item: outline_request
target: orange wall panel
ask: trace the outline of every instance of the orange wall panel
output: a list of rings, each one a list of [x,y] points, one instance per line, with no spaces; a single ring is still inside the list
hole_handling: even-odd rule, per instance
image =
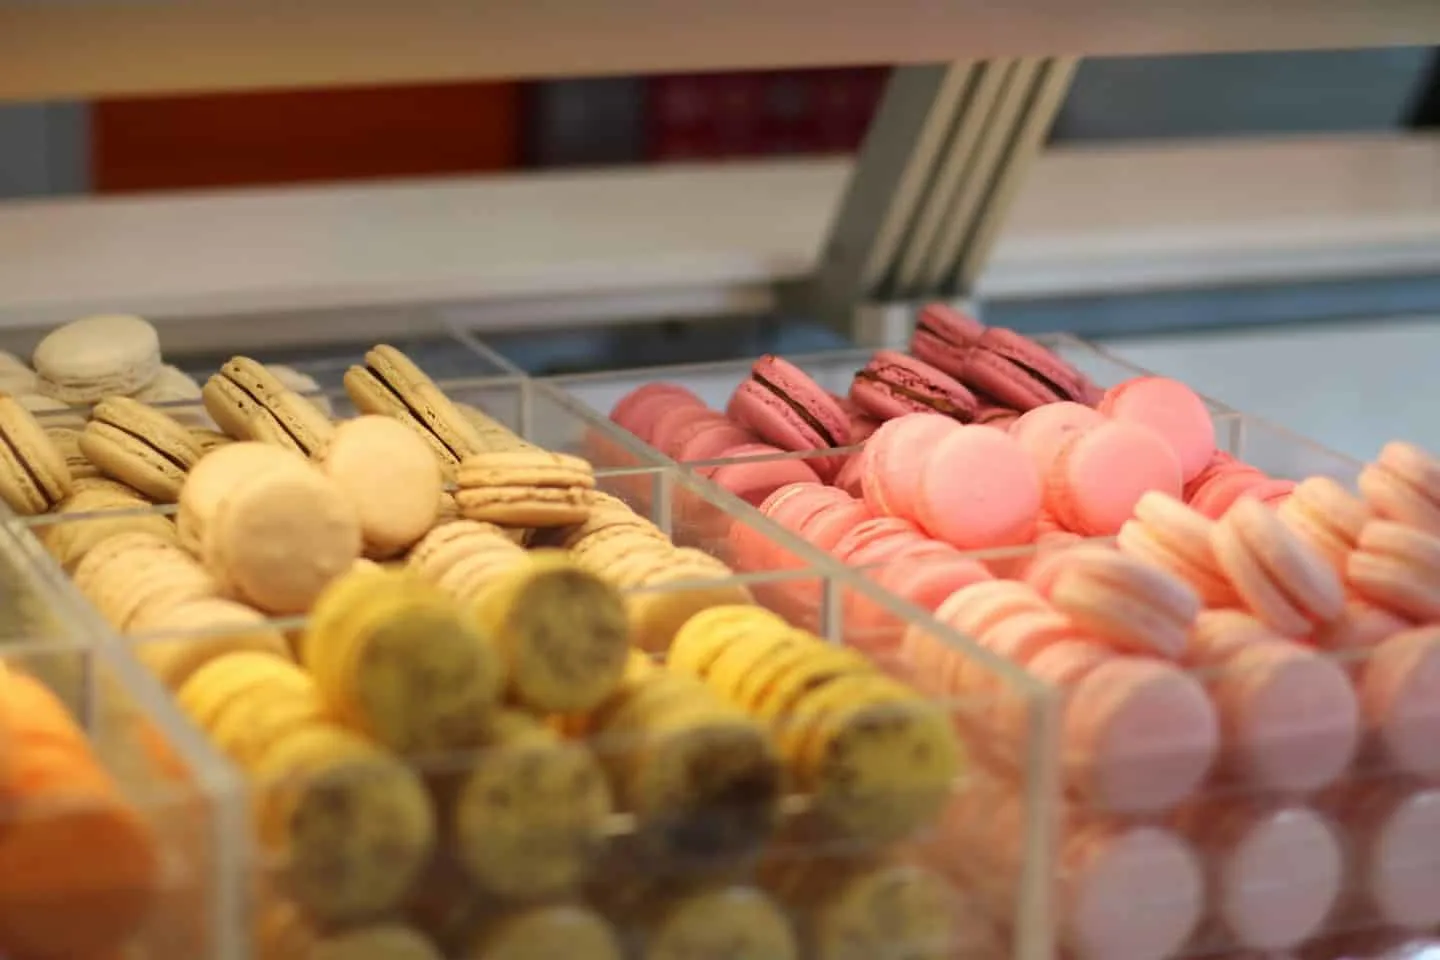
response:
[[[520,98],[518,84],[478,83],[311,91],[284,91],[99,101],[92,109],[92,175],[95,191],[105,193],[455,174],[515,167],[519,158]]]

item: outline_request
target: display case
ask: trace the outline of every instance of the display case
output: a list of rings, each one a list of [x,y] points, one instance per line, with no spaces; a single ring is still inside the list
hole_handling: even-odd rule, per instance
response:
[[[338,421],[358,413],[343,380],[376,340],[400,346],[445,394],[531,446],[589,460],[596,488],[673,546],[674,570],[586,569],[614,586],[645,677],[657,670],[689,698],[677,713],[504,708],[541,759],[574,775],[520,796],[505,743],[411,755],[354,738],[355,716],[322,716],[346,763],[318,750],[276,771],[257,762],[280,721],[186,699],[174,664],[193,672],[234,629],[149,631],[132,624],[143,583],[118,596],[77,575],[84,557],[119,533],[175,538],[174,504],[3,517],[4,651],[0,726],[0,954],[34,956],[271,960],[309,956],[570,956],[1152,960],[1190,956],[1350,957],[1440,938],[1440,638],[1399,624],[1381,644],[1331,634],[1237,658],[1128,656],[1109,687],[1082,681],[1099,662],[1047,674],[917,599],[897,561],[846,562],[726,487],[749,467],[862,457],[861,445],[687,461],[651,447],[610,420],[620,398],[645,382],[678,381],[716,411],[751,373],[750,360],[534,379],[486,340],[492,330],[788,311],[822,316],[862,347],[788,358],[824,390],[842,395],[877,347],[903,347],[924,299],[993,306],[1329,281],[1421,280],[1440,270],[1440,146],[1426,136],[1041,150],[1077,55],[1440,43],[1440,6],[1416,1],[1148,6],[1116,1],[924,4],[725,3],[372,4],[261,11],[245,4],[0,3],[0,99],[39,97],[874,62],[901,64],[862,157],[120,200],[22,203],[0,210],[0,340],[22,350],[50,325],[91,312],[138,311],[158,321],[168,360],[201,380],[235,351],[311,378],[300,394]],[[668,659],[665,650],[692,616],[732,605],[842,670],[864,697],[857,727],[899,730],[895,758],[857,733],[866,766],[822,763],[851,701],[817,700],[805,726],[768,700],[773,688]],[[1219,450],[1274,482],[1327,476],[1353,492],[1364,463],[1258,416],[1221,390],[1204,399]],[[1057,557],[1115,552],[1115,536],[958,553],[987,579],[1036,581]],[[1082,338],[1058,333],[1040,342],[1103,389],[1149,371]],[[304,662],[315,619],[266,616],[246,629]],[[36,414],[51,434],[83,428],[88,409]],[[209,418],[191,399],[155,404],[182,424]],[[461,818],[462,797],[496,820]],[[911,790],[915,769],[946,771]],[[1105,717],[1131,710],[1121,737]]]

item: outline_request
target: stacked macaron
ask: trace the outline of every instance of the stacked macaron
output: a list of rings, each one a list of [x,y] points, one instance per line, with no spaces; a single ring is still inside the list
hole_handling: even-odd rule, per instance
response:
[[[959,423],[1006,425],[1026,411],[1051,404],[1093,407],[1102,393],[1081,371],[1046,347],[1009,329],[986,326],[944,305],[933,305],[922,311],[910,353],[880,350],[855,375],[847,397],[828,392],[796,365],[776,356],[763,356],[732,394],[723,413],[710,409],[690,389],[675,383],[650,383],[624,395],[611,412],[612,421],[672,458],[684,462],[725,460],[739,461],[700,469],[703,474],[755,505],[784,483],[818,480],[857,490],[859,465],[847,448],[864,444],[882,423],[917,412],[933,413]],[[777,458],[782,452],[822,452],[830,448],[842,453],[804,458]]]

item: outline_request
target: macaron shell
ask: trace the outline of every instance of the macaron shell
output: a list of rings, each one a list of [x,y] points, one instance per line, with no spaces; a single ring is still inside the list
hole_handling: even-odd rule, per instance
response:
[[[971,420],[978,408],[978,402],[966,387],[942,371],[912,357],[893,351],[879,351],[855,377],[850,390],[851,399],[860,407],[883,421],[912,412],[935,412],[964,421]]]
[[[666,408],[679,404],[705,406],[701,399],[686,387],[672,383],[649,383],[633,390],[620,399],[612,410],[610,420],[643,440],[649,441],[654,419]]]
[[[1037,407],[1019,416],[1010,426],[1008,431],[1030,454],[1042,475],[1047,472],[1051,463],[1072,434],[1085,431],[1103,422],[1105,418],[1092,408],[1079,403],[1064,401]]]
[[[1344,671],[1331,660],[1291,642],[1276,640],[1248,645],[1227,661],[1212,689],[1225,734],[1228,764],[1237,775],[1256,788],[1288,794],[1308,794],[1333,782],[1350,766],[1360,743],[1359,708],[1354,689]]]
[[[347,496],[356,509],[368,555],[381,558],[395,555],[422,537],[436,522],[442,487],[441,471],[425,444],[415,433],[391,418],[369,415],[347,420],[337,428],[321,463],[321,469]]]
[[[1323,623],[1335,619],[1343,612],[1345,601],[1344,586],[1332,568],[1288,529],[1275,513],[1256,500],[1245,499],[1233,505],[1222,522],[1232,527],[1275,584],[1309,621]]]
[[[53,330],[37,345],[32,358],[39,380],[40,393],[70,404],[89,404],[109,395],[128,395],[136,393],[155,379],[161,368],[160,347],[156,329],[140,317],[125,315],[98,315],[77,320]]]
[[[1367,727],[1374,732],[1378,751],[1390,768],[1428,778],[1440,775],[1440,628],[1430,627],[1411,630],[1396,634],[1380,643],[1365,662],[1359,681],[1360,703]]]
[[[709,479],[756,507],[777,490],[795,483],[816,483],[821,479],[809,460],[793,459],[777,459],[765,461],[732,463],[704,470]],[[781,454],[786,451],[760,444],[747,443],[724,451],[724,456],[728,458]]]
[[[1092,536],[1113,536],[1131,515],[1141,496],[1155,490],[1179,498],[1183,492],[1180,464],[1170,447],[1148,428],[1112,420],[1076,434],[1064,443],[1046,475],[1045,508],[1071,531]]]
[[[861,490],[870,509],[876,513],[917,520],[920,514],[920,491],[926,462],[941,440],[960,427],[953,419],[932,413],[919,413],[897,418],[884,424],[867,443],[861,461]]]
[[[0,395],[0,483],[0,495],[11,508],[24,515],[43,513],[62,500],[70,491],[72,480],[63,456],[30,413],[12,397]]]
[[[984,549],[1025,543],[1033,534],[1041,506],[1041,484],[1029,456],[1019,444],[1003,433],[972,425],[949,432],[933,450],[923,470],[916,498],[916,517],[925,531],[962,549]]]
[[[850,420],[844,409],[824,390],[799,368],[781,358],[767,355],[754,363],[750,381],[781,401],[806,424],[810,432],[818,434],[822,441],[819,446],[843,447],[850,443]],[[767,389],[760,381],[770,385]]]
[[[1065,717],[1066,766],[1085,799],[1099,809],[1115,813],[1138,813],[1167,809],[1194,792],[1214,764],[1220,744],[1219,723],[1208,695],[1192,677],[1169,665],[1146,659],[1120,657],[1100,665],[1075,686]]]
[[[1205,402],[1186,385],[1172,379],[1151,376],[1131,379],[1108,389],[1099,408],[1101,414],[1149,427],[1157,432],[1174,450],[1181,465],[1182,479],[1187,482],[1200,474],[1208,464],[1216,449],[1214,424]]]
[[[1171,831],[1145,826],[1113,828],[1087,827],[1064,842],[1062,876],[1067,877],[1065,923],[1061,935],[1075,960],[1115,960],[1120,957],[1153,960],[1172,956],[1183,944],[1201,918],[1206,884],[1200,861],[1190,847]]]

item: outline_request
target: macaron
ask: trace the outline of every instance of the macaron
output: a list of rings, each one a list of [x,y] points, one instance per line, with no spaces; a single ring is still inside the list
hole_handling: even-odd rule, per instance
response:
[[[1084,401],[1087,396],[1083,377],[1074,367],[1043,346],[1012,330],[989,326],[967,352],[959,379],[972,388],[1021,412],[1044,404],[1062,401]]]
[[[158,336],[154,327],[140,317],[125,315],[98,315],[75,320],[52,331],[38,344],[32,356],[40,393],[69,404],[88,404],[110,395],[129,395],[140,391],[157,377],[162,366]]]
[[[447,480],[453,480],[460,461],[467,456],[495,448],[494,444],[488,443],[458,408],[410,358],[393,346],[381,344],[366,352],[364,365],[351,366],[344,376],[344,386],[351,400],[362,413],[392,416],[420,435],[436,457]]]
[[[127,484],[159,503],[177,502],[186,476],[199,460],[202,452],[187,428],[163,412],[131,398],[116,396],[103,399],[93,408],[91,417],[78,441],[81,452],[106,475]]]
[[[319,463],[321,470],[346,494],[356,508],[367,555],[383,559],[401,553],[425,535],[436,521],[443,484],[440,468],[422,439],[398,421],[386,417],[366,415],[340,423]]]
[[[224,493],[202,533],[204,563],[228,594],[276,616],[304,614],[330,582],[348,571],[362,552],[361,524],[355,506],[336,483],[306,463],[283,466],[245,478]]]
[[[70,492],[72,479],[64,457],[29,411],[12,397],[0,393],[0,499],[19,515],[35,515],[52,511]]]
[[[1346,582],[1350,589],[1366,600],[1401,617],[1418,622],[1433,622],[1440,618],[1440,536],[1394,522],[1380,520],[1370,522],[1362,528],[1354,550],[1347,559],[1345,571]]]
[[[897,351],[883,350],[874,354],[866,366],[856,373],[850,389],[850,399],[860,408],[875,418],[882,421],[917,412],[935,412],[966,422],[972,419],[978,408],[978,401],[966,387],[942,371],[920,360]]]
[[[785,456],[787,452],[768,444],[748,442],[725,449],[722,456],[730,462],[718,466],[701,468],[701,474],[752,505],[760,505],[775,491],[793,484],[820,482],[817,458],[799,459]]]
[[[1144,494],[1153,490],[1178,498],[1183,492],[1181,463],[1170,446],[1152,429],[1115,419],[1072,434],[1060,447],[1044,478],[1044,507],[1068,530],[1088,536],[1116,535]]]
[[[1037,407],[1019,416],[1008,426],[1008,431],[1030,454],[1042,476],[1047,472],[1063,447],[1073,434],[1090,429],[1104,422],[1105,417],[1094,409],[1084,404],[1068,401],[1062,401]]]
[[[1360,489],[1369,506],[1383,518],[1403,523],[1440,536],[1440,462],[1414,444],[1396,441],[1385,445],[1374,462],[1364,467],[1359,478]]]
[[[642,385],[626,394],[616,403],[610,415],[611,421],[648,443],[652,442],[654,422],[667,410],[677,406],[688,406],[705,408],[705,404],[694,392],[679,384],[659,382]]]
[[[1133,516],[1121,526],[1116,541],[1120,551],[1174,575],[1188,583],[1209,607],[1230,607],[1239,603],[1239,599],[1215,556],[1211,540],[1213,521],[1166,493],[1149,490],[1136,502]]]
[[[931,413],[917,413],[892,419],[883,424],[867,442],[865,449],[859,456],[860,485],[866,504],[873,513],[912,519],[918,518],[920,509],[920,491],[926,459],[958,425],[953,419]]]
[[[133,395],[134,399],[150,405],[163,405],[163,412],[185,425],[206,428],[213,427],[213,423],[203,408],[201,386],[197,381],[178,367],[169,364],[162,366],[154,381]]]
[[[589,503],[596,483],[591,463],[573,456],[534,449],[486,452],[469,455],[460,463],[457,473],[458,488],[455,496],[462,515],[469,519],[517,527],[560,527],[583,522],[589,515]]]
[[[252,477],[271,470],[301,465],[305,463],[296,450],[255,442],[236,442],[219,447],[201,457],[186,478],[180,493],[176,524],[180,542],[187,550],[198,556],[201,552],[205,534],[221,502],[233,488]]]
[[[271,443],[297,451],[308,457],[315,457],[323,454],[334,432],[334,426],[313,404],[288,389],[261,363],[248,357],[238,356],[230,359],[206,383],[202,391],[206,410],[228,435],[240,439]]]
[[[921,476],[916,494],[915,518],[928,533],[962,549],[985,549],[1026,543],[1033,534],[1043,498],[1040,481],[1031,459],[1018,442],[997,430],[976,426],[964,426],[945,434],[932,450],[910,450]]]
[[[271,363],[265,365],[271,374],[286,388],[303,396],[313,404],[328,418],[333,415],[333,408],[329,398],[324,395],[321,385],[315,378],[288,365]]]
[[[1120,651],[1176,659],[1184,652],[1190,627],[1201,608],[1199,597],[1188,584],[1160,569],[1105,547],[1080,547],[1058,554],[1060,566],[1047,593],[1051,602],[1085,633]]]
[[[1180,462],[1183,481],[1188,482],[1206,468],[1216,449],[1214,422],[1203,400],[1185,384],[1172,379],[1155,376],[1144,376],[1127,380],[1108,389],[1098,408],[1106,416],[1151,428],[1171,446]]]
[[[1285,636],[1303,637],[1317,625],[1340,618],[1346,605],[1343,583],[1327,562],[1294,534],[1274,512],[1257,500],[1244,498],[1235,502],[1212,528],[1211,538],[1217,562],[1242,600],[1254,615]]]
[[[974,317],[946,304],[933,302],[920,310],[910,344],[910,351],[916,358],[954,376],[962,375],[965,368],[965,358],[971,346],[978,342],[986,327]]]
[[[761,438],[784,450],[801,451],[843,447],[851,442],[850,419],[833,397],[796,366],[776,356],[767,355],[753,364],[750,377],[735,390],[727,409],[729,415],[758,434]],[[821,460],[823,476],[832,478],[842,465],[841,460]]]

